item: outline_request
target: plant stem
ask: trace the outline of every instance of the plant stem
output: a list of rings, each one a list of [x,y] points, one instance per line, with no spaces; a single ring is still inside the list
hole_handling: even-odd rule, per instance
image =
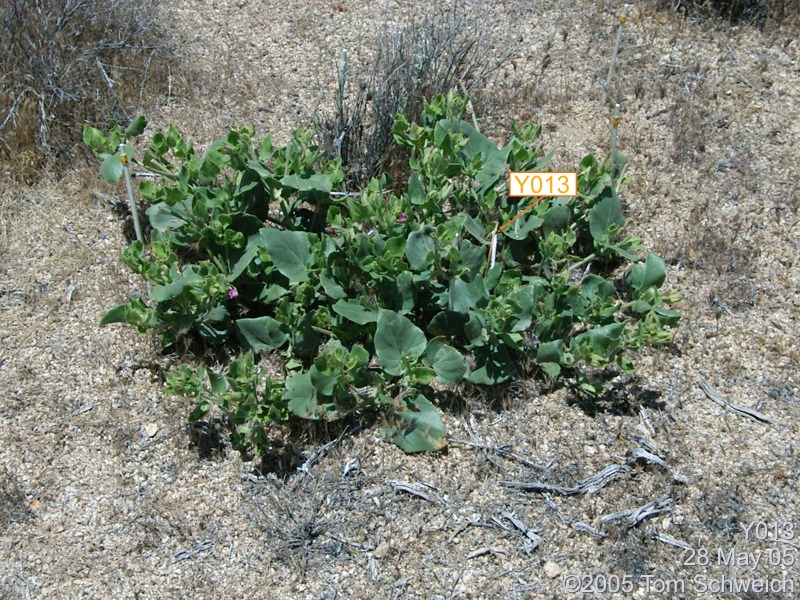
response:
[[[478,131],[480,131],[475,112],[469,95],[463,81],[460,82],[460,84],[463,94],[467,101],[467,109],[471,114],[473,122],[474,128]]]
[[[217,268],[220,272],[227,275],[230,270],[225,268],[219,258],[219,257],[213,254],[209,253],[209,258],[211,261]]]
[[[570,272],[579,267],[595,259],[596,255],[593,253],[578,262],[572,265],[565,270],[568,272]]]

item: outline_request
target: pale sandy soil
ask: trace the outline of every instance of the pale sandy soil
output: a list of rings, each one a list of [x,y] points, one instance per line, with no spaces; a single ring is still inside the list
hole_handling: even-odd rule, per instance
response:
[[[210,460],[200,458],[185,427],[189,402],[165,394],[160,371],[178,358],[161,354],[155,340],[122,327],[97,328],[102,313],[144,287],[118,260],[125,243],[120,220],[91,190],[122,193],[100,184],[93,166],[62,181],[0,190],[0,597],[15,598],[516,598],[799,598],[800,358],[800,45],[794,29],[712,28],[639,3],[624,34],[614,93],[623,106],[619,148],[629,154],[632,182],[622,194],[631,230],[669,261],[668,285],[684,294],[683,318],[671,346],[642,354],[638,377],[598,404],[580,401],[568,385],[548,395],[534,382],[518,381],[496,395],[444,410],[451,438],[487,446],[483,449],[453,442],[444,453],[409,456],[380,441],[377,425],[346,437],[306,473],[261,476],[230,447]],[[336,65],[341,47],[347,49],[355,66],[368,63],[377,28],[431,8],[386,0],[192,2],[167,0],[164,8],[178,36],[180,54],[196,68],[188,94],[180,81],[151,120],[156,127],[171,122],[201,147],[222,135],[228,126],[252,124],[283,139],[295,125],[332,108]],[[541,121],[548,147],[558,150],[554,166],[568,170],[585,154],[608,151],[607,110],[600,106],[600,82],[608,68],[619,2],[510,1],[491,4],[497,52],[523,28],[524,42],[480,107],[482,125],[499,140],[513,119]],[[567,487],[613,464],[630,467],[594,494],[569,496],[514,490],[501,482],[540,480]],[[734,404],[757,409],[772,419],[762,424],[725,410],[706,396],[697,384],[701,376]],[[771,591],[714,592],[723,579],[771,584]],[[658,510],[636,524],[606,517],[650,504]],[[666,466],[628,460],[639,447],[661,456]],[[576,577],[600,591],[570,594]],[[504,444],[523,461],[487,449]],[[470,13],[480,16],[484,6],[468,2]],[[301,446],[307,457],[319,443]],[[612,593],[630,584],[633,593]]]

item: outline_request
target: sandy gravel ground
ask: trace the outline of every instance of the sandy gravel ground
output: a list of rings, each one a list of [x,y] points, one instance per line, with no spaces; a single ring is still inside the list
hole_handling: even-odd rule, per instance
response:
[[[100,183],[94,166],[30,187],[5,186],[0,196],[0,598],[47,598],[489,599],[498,598],[800,598],[800,447],[800,190],[800,42],[793,28],[716,27],[683,19],[640,0],[625,30],[613,93],[623,106],[619,148],[629,154],[632,182],[622,193],[631,230],[669,262],[668,285],[684,294],[684,317],[671,346],[642,354],[638,375],[599,403],[585,403],[567,385],[549,393],[535,382],[517,381],[490,397],[474,397],[444,409],[452,443],[444,453],[411,457],[380,441],[377,425],[345,436],[304,473],[290,469],[267,474],[229,448],[202,459],[185,426],[189,403],[164,393],[161,371],[179,358],[161,353],[155,340],[122,327],[97,328],[102,312],[144,288],[118,261],[126,243],[120,219],[94,191],[122,193]],[[433,10],[430,5],[380,0],[239,2],[165,0],[165,11],[193,73],[177,70],[173,93],[150,119],[156,127],[171,122],[202,147],[232,126],[252,124],[283,139],[294,126],[332,108],[338,52],[346,48],[355,67],[369,63],[378,27]],[[524,42],[479,104],[482,126],[500,141],[512,120],[542,122],[547,146],[558,150],[554,166],[568,170],[585,154],[608,152],[608,111],[599,103],[621,5],[611,0],[466,3],[470,15],[491,15],[495,54],[523,33]],[[753,421],[716,403],[699,387],[702,380],[734,404],[761,411],[770,422]],[[606,481],[591,493],[560,494],[605,469]],[[300,463],[338,432],[298,445]],[[554,486],[538,492],[512,488],[506,483],[537,481]]]

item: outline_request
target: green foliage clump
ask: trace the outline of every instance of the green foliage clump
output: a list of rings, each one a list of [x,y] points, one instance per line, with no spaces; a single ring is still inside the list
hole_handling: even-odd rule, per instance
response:
[[[444,425],[433,403],[435,387],[467,382],[495,386],[525,371],[552,379],[569,374],[587,394],[602,392],[593,374],[611,364],[632,372],[631,353],[644,345],[668,342],[679,314],[669,307],[678,297],[662,291],[666,269],[663,260],[644,251],[642,239],[621,236],[624,220],[618,194],[624,157],[617,155],[602,163],[589,155],[578,166],[578,196],[546,199],[497,234],[495,260],[491,258],[495,228],[515,217],[524,205],[507,196],[507,171],[542,171],[550,160],[538,146],[539,127],[513,128],[508,143],[499,147],[464,119],[468,98],[453,93],[438,96],[426,106],[418,124],[397,115],[392,136],[407,151],[410,175],[400,194],[391,191],[388,176],[373,179],[358,193],[337,192],[343,179],[340,159],[325,160],[308,130],[297,129],[287,145],[276,149],[269,137],[256,144],[248,130],[232,131],[199,157],[173,127],[154,135],[140,163],[164,178],[140,183],[140,193],[149,203],[150,244],[135,242],[124,252],[123,261],[152,285],[149,301],[135,298],[107,312],[100,324],[125,322],[145,331],[156,330],[168,345],[192,334],[209,344],[231,344],[244,350],[223,375],[205,367],[176,369],[167,377],[170,390],[196,399],[192,420],[203,418],[214,406],[225,414],[239,443],[257,450],[269,446],[269,427],[292,418],[334,419],[360,411],[380,411],[387,419],[386,437],[408,452],[439,449],[446,444]],[[83,136],[104,161],[103,172],[112,179],[120,177],[114,147],[125,133],[115,125],[110,138],[88,127]],[[253,357],[264,352],[283,356],[285,378],[270,378]]]

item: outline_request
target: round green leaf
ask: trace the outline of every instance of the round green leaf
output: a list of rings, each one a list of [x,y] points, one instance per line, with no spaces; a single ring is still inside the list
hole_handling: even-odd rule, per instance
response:
[[[567,206],[556,205],[550,207],[541,217],[543,221],[542,228],[542,237],[545,238],[552,232],[559,234],[566,230],[569,225],[572,215],[571,211]]]
[[[404,372],[403,361],[411,362],[416,361],[422,354],[426,348],[427,342],[423,331],[414,325],[410,320],[396,312],[382,309],[379,313],[374,341],[376,353],[385,371],[391,375],[400,375]]]
[[[87,125],[83,130],[83,142],[91,149],[92,149],[96,156],[109,149],[109,142],[100,130]]]
[[[100,167],[100,172],[103,179],[114,184],[119,181],[123,174],[124,170],[120,154],[117,153],[112,155],[106,155]]]
[[[246,318],[238,319],[235,323],[236,330],[245,347],[256,352],[260,352],[266,350],[274,350],[279,348],[288,341],[289,337],[282,324],[273,318],[268,316],[256,318]]]
[[[435,244],[433,239],[427,232],[421,231],[414,231],[408,237],[405,254],[411,268],[416,271],[423,271],[428,269],[433,262],[429,257],[435,252]]]
[[[611,238],[611,230],[612,226],[621,227],[625,220],[623,216],[620,202],[616,194],[613,189],[609,187],[604,191],[602,199],[595,204],[589,211],[589,220],[590,232],[594,240],[608,242]]]
[[[444,345],[439,348],[434,357],[432,362],[432,366],[436,374],[437,379],[444,384],[451,384],[455,383],[463,377],[466,372],[466,362],[464,356],[454,348],[448,345]]]
[[[503,230],[503,234],[517,241],[525,240],[533,231],[544,224],[544,220],[541,218],[534,215],[524,215],[515,220],[507,227]]]
[[[308,267],[311,262],[311,255],[309,251],[309,242],[307,233],[296,231],[286,231],[275,229],[265,229],[262,234],[265,246],[270,255],[276,268],[292,282],[304,282],[309,280]]]
[[[439,450],[447,446],[446,431],[439,413],[429,400],[422,395],[418,395],[412,400],[403,402],[407,405],[401,410],[396,410],[393,415],[394,425],[386,431],[387,437],[404,451],[410,453]]]
[[[539,345],[537,352],[536,362],[540,364],[551,363],[560,363],[564,350],[564,345],[562,340],[553,340],[555,341],[544,342]]]
[[[136,137],[142,134],[146,126],[146,121],[145,116],[139,115],[131,121],[127,128],[125,132],[125,137]]]
[[[377,314],[375,310],[370,310],[353,300],[348,300],[340,299],[331,306],[334,312],[360,325],[364,325],[377,321]]]
[[[632,266],[627,277],[628,284],[638,292],[643,292],[652,287],[659,288],[664,282],[666,275],[666,267],[665,262],[661,258],[651,252],[647,257],[644,267],[638,264]]]
[[[498,346],[488,346],[477,349],[475,354],[476,364],[469,374],[468,379],[474,383],[488,385],[494,385],[502,382],[508,379],[511,374],[511,358],[505,345]]]

